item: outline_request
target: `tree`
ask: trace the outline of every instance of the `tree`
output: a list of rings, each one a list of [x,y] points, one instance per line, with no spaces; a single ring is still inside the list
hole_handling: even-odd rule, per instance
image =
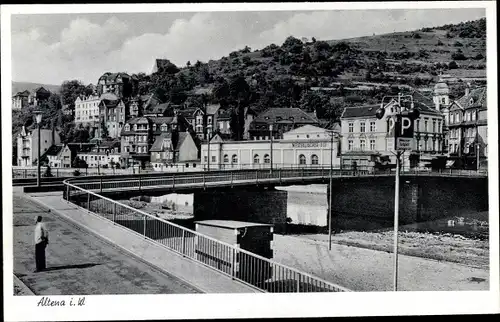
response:
[[[458,64],[454,61],[451,61],[448,66],[449,69],[456,69],[458,68]]]
[[[101,134],[100,137],[103,138],[103,139],[108,137],[109,135],[109,133],[105,122],[104,119],[102,119],[100,125]]]
[[[78,96],[85,96],[89,93],[89,89],[78,80],[70,80],[63,82],[60,88],[60,93],[63,105],[69,105],[70,109],[74,109],[74,103]]]
[[[191,62],[189,61],[187,61],[186,65],[188,68],[191,67]]]

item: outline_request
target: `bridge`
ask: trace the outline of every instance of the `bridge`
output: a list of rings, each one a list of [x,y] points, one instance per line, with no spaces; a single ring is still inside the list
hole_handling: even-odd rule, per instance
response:
[[[261,202],[240,205],[248,196],[238,199],[237,196],[250,188],[257,189],[255,194],[264,199],[264,203],[275,207],[278,203],[274,197],[267,199],[274,186],[319,183],[325,183],[332,179],[337,187],[347,182],[359,185],[364,185],[371,180],[394,181],[394,172],[365,169],[358,171],[345,170],[317,167],[312,168],[245,170],[158,174],[127,176],[70,178],[64,180],[64,199],[69,202],[145,238],[185,257],[209,267],[232,279],[251,286],[265,292],[329,292],[350,291],[343,287],[279,263],[232,245],[227,244],[183,226],[126,205],[109,197],[127,197],[135,195],[162,195],[172,192],[194,193],[200,205],[194,209],[196,219],[216,219],[205,216],[230,215],[226,219],[241,220],[233,216],[266,215],[269,217],[252,218],[248,221],[280,223],[274,216],[273,209],[266,209]],[[402,171],[400,180],[431,179],[479,179],[485,181],[488,173],[450,170],[434,172]],[[241,207],[234,211],[213,208],[228,203]],[[221,197],[221,191],[234,191]],[[283,219],[286,221],[286,207]],[[354,195],[359,204],[359,196]],[[332,192],[338,194],[339,190]]]

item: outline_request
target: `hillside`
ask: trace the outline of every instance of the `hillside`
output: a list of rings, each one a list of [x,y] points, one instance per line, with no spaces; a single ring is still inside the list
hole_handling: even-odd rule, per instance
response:
[[[485,83],[486,53],[486,19],[474,21],[410,31],[333,41],[324,41],[313,38],[300,40],[291,36],[280,45],[272,44],[260,50],[253,50],[248,47],[232,52],[218,60],[211,60],[207,63],[198,62],[179,68],[168,62],[153,75],[139,75],[142,93],[155,92],[160,101],[168,101],[174,104],[201,105],[202,99],[191,97],[205,91],[207,100],[233,110],[233,119],[248,106],[258,112],[271,107],[300,107],[311,112],[315,110],[320,118],[338,120],[343,107],[378,102],[385,95],[414,87],[429,94],[441,74],[462,77],[475,77],[466,81]],[[451,98],[455,99],[464,94],[465,82],[451,84]]]
[[[19,92],[26,90],[30,91],[38,87],[43,87],[48,90],[54,93],[58,93],[60,89],[60,85],[43,84],[26,82],[17,82],[13,81],[12,84],[12,95],[14,95]]]

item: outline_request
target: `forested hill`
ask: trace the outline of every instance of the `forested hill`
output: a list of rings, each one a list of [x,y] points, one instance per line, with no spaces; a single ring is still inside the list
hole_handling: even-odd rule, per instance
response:
[[[19,92],[24,91],[26,90],[31,91],[39,87],[43,87],[48,90],[54,93],[58,93],[60,89],[60,85],[44,84],[37,83],[23,82],[17,82],[13,81],[12,84],[12,95],[14,95]]]
[[[247,47],[216,60],[212,60],[207,63],[186,63],[187,67],[179,68],[169,62],[154,75],[139,74],[142,93],[155,92],[161,100],[177,104],[200,105],[199,98],[189,97],[189,94],[204,92],[210,94],[207,99],[229,107],[250,106],[258,111],[271,107],[299,107],[310,110],[316,108],[320,117],[336,119],[344,106],[369,103],[378,100],[389,91],[397,90],[394,85],[407,85],[423,89],[433,86],[440,73],[462,76],[485,76],[486,20],[480,19],[475,21],[405,32],[369,36],[338,41],[325,41],[317,39],[298,39],[290,36],[282,45],[271,44],[261,50],[254,51]],[[464,84],[452,88],[452,96],[460,96],[463,92]],[[327,88],[318,91],[316,87]]]

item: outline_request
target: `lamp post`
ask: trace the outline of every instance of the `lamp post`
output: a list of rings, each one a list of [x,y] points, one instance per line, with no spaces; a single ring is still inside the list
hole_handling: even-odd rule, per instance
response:
[[[333,192],[333,152],[334,134],[333,130],[328,130],[327,132],[329,135],[331,140],[330,149],[330,166],[329,187],[330,192],[329,195],[328,220],[329,244],[329,250],[331,250],[332,238],[332,208],[333,196],[332,198]]]
[[[273,169],[273,124],[271,124],[269,125],[270,137],[270,173],[272,173]]]
[[[394,206],[394,242],[393,249],[394,256],[393,267],[394,281],[393,290],[397,292],[398,274],[398,238],[399,216],[399,201],[400,179],[401,157],[407,148],[408,147],[403,147],[403,142],[399,142],[399,138],[404,139],[413,138],[413,121],[418,118],[420,114],[418,110],[414,108],[413,96],[409,95],[402,95],[399,93],[397,97],[397,101],[394,106],[396,110],[394,114],[395,118],[391,118],[390,127],[394,132],[394,147],[396,151],[395,195]],[[379,119],[383,119],[385,112],[384,99],[392,96],[383,96],[380,108],[376,112],[376,117]],[[408,109],[402,110],[401,101],[404,97],[410,97],[411,107]]]
[[[208,125],[207,128],[207,143],[208,147],[207,156],[207,165],[208,169],[206,170],[210,171],[210,146],[211,134],[211,130],[212,126],[210,125]]]
[[[38,139],[37,137],[38,145],[38,149],[37,168],[37,188],[41,187],[41,159],[40,161],[41,155],[41,131],[42,111],[40,110],[35,110],[34,112],[37,125],[38,129]]]

